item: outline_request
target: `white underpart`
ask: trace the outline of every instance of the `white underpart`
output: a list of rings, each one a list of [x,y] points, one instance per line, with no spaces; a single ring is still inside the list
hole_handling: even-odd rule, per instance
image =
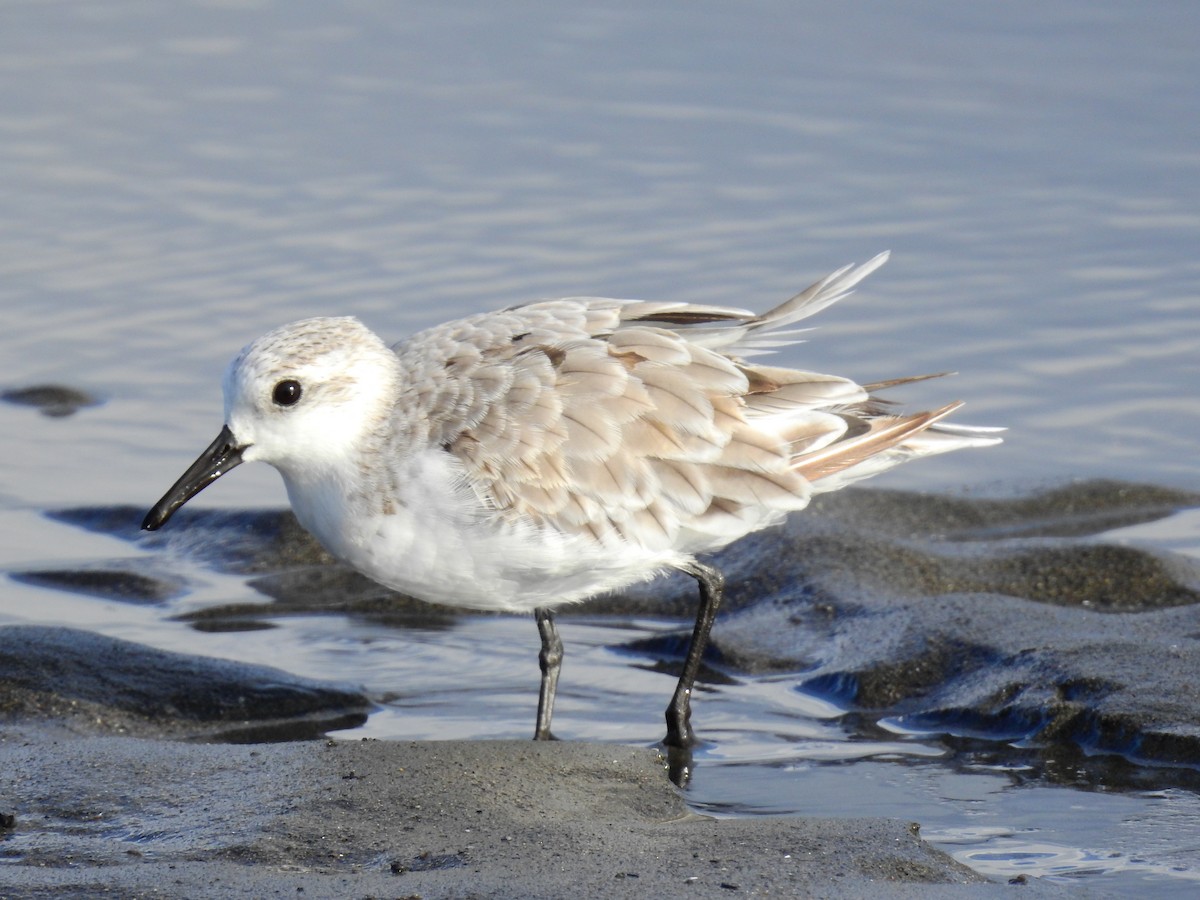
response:
[[[319,490],[300,490],[285,476],[292,505],[301,523],[335,556],[379,583],[430,602],[486,610],[523,611],[577,601],[645,579],[684,559],[680,553],[643,551],[627,545],[616,553],[589,540],[525,522],[500,523],[482,511],[475,496],[463,483],[461,471],[440,449],[416,453],[399,471],[399,486],[394,495],[395,511],[386,515],[370,514],[323,496]]]

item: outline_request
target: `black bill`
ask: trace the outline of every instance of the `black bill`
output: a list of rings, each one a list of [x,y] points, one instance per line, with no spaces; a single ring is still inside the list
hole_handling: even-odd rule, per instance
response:
[[[141,526],[146,530],[156,530],[166,523],[175,512],[190,499],[218,478],[241,463],[245,447],[237,446],[232,431],[225,425],[214,441],[200,456],[147,514]]]

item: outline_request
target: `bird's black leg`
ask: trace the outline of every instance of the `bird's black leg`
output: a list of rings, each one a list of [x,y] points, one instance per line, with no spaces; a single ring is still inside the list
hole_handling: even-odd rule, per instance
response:
[[[534,740],[555,740],[550,729],[556,690],[563,654],[563,645],[555,626],[553,614],[549,609],[540,608],[535,610],[535,617],[541,640],[541,649],[539,655],[539,663],[541,671],[541,682],[536,727]]]
[[[690,700],[693,688],[723,594],[724,576],[715,568],[695,561],[679,568],[696,579],[700,589],[700,602],[692,637],[682,672],[672,699],[666,711],[667,734],[664,743],[668,748],[685,749],[691,746],[695,740],[690,724]]]

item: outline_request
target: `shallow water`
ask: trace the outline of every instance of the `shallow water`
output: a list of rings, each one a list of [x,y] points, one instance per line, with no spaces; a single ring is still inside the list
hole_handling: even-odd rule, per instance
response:
[[[837,266],[890,247],[894,259],[851,299],[822,315],[810,342],[781,361],[869,380],[952,369],[960,375],[907,390],[913,405],[965,398],[964,421],[1009,426],[1005,445],[901,468],[876,484],[985,495],[1098,474],[1193,489],[1200,483],[1200,261],[1199,7],[1119,1],[965,6],[957,3],[683,4],[639,11],[614,4],[575,10],[534,3],[409,7],[248,0],[174,5],[103,2],[11,5],[0,33],[0,353],[3,390],[59,382],[104,402],[55,419],[26,406],[0,403],[0,562],[7,570],[75,566],[148,552],[41,516],[62,506],[152,503],[220,427],[219,373],[236,348],[271,326],[305,315],[355,313],[390,338],[453,316],[545,296],[585,293],[768,306]],[[696,714],[709,741],[690,795],[698,807],[728,812],[889,813],[923,821],[926,833],[984,872],[1069,878],[1121,890],[1150,877],[1158,890],[1188,892],[1197,873],[1195,795],[1185,791],[1087,792],[1023,783],[1011,773],[939,768],[939,741],[895,734],[867,747],[847,739],[834,710],[778,681],[749,678],[700,698]],[[524,736],[532,718],[535,634],[528,621],[474,616],[407,632],[341,617],[288,618],[269,631],[201,634],[166,615],[255,595],[241,579],[195,568],[191,593],[164,612],[7,582],[0,621],[68,622],[170,648],[274,664],[301,674],[361,681],[390,702],[358,734],[413,737]],[[654,742],[671,679],[610,648],[676,622],[566,621],[568,655],[556,725],[565,738]],[[281,506],[286,501],[275,473],[248,466],[197,501],[203,507]],[[1112,537],[1200,556],[1200,529],[1194,510]]]

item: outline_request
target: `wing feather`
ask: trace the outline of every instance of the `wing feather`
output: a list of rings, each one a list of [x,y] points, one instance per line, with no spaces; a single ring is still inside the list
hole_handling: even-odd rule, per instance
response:
[[[806,505],[811,494],[918,455],[996,441],[980,430],[936,426],[957,404],[910,416],[890,414],[873,392],[914,379],[892,379],[863,387],[848,378],[745,362],[744,355],[794,341],[795,329],[780,331],[845,296],[887,257],[883,255],[858,268],[843,268],[762,316],[738,308],[584,298],[548,301],[451,323],[423,333],[397,347],[413,389],[401,411],[414,440],[422,436],[457,457],[467,483],[496,516],[607,542],[620,541],[688,554],[718,547]]]

